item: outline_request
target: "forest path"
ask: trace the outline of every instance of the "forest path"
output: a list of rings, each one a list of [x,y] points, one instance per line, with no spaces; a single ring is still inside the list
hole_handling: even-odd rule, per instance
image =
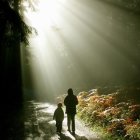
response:
[[[35,103],[34,101],[32,108],[30,105],[30,108],[34,109],[34,112],[27,109],[29,114],[31,113],[30,118],[30,120],[28,117],[25,123],[27,125],[25,125],[26,130],[25,130],[27,134],[26,135],[26,140],[101,140],[97,135],[97,134],[92,131],[81,121],[76,117],[76,127],[75,136],[74,136],[68,131],[67,130],[67,126],[66,113],[64,118],[63,125],[62,134],[60,135],[59,136],[56,132],[55,121],[51,118],[53,118],[53,113],[56,108],[56,105],[51,104],[47,103]],[[30,130],[31,129],[33,130]]]

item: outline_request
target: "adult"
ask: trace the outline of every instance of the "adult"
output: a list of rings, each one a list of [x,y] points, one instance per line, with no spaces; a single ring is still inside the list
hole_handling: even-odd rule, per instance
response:
[[[68,92],[68,94],[65,98],[64,100],[64,104],[66,107],[67,121],[68,130],[70,133],[72,128],[72,134],[76,135],[75,134],[75,122],[76,108],[77,103],[78,105],[78,100],[76,95],[73,94],[73,89],[71,88],[69,88],[67,92]]]

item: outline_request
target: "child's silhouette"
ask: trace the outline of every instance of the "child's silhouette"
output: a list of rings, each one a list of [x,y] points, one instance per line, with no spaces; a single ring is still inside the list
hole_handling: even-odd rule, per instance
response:
[[[59,133],[61,133],[62,129],[62,125],[64,118],[64,112],[62,108],[62,103],[58,103],[56,110],[54,112],[53,118],[56,122],[56,126],[58,134]]]

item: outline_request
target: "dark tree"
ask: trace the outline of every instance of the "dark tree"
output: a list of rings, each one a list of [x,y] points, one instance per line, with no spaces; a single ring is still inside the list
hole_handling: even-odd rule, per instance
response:
[[[19,13],[20,0],[1,0],[0,3],[0,69],[1,95],[1,99],[0,108],[1,106],[0,115],[1,122],[0,127],[0,131],[6,140],[10,139],[17,140],[21,139],[20,140],[24,139],[24,123],[23,104],[22,83],[21,71],[20,52],[21,43],[25,45],[24,46],[28,45],[28,36],[30,32],[31,34],[31,29],[26,25],[22,19],[22,17]]]

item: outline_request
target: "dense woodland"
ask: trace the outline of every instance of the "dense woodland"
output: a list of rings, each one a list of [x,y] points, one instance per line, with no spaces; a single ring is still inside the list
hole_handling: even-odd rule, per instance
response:
[[[18,140],[23,138],[24,132],[24,119],[23,104],[22,81],[21,73],[20,52],[20,47],[26,47],[28,44],[28,36],[31,32],[31,27],[27,26],[23,20],[23,18],[21,14],[24,7],[22,7],[22,0],[1,0],[0,3],[0,63],[1,97],[1,113],[0,113],[2,124],[0,125],[1,131],[4,135],[5,139],[11,139]],[[127,25],[127,31],[131,37],[133,37],[131,44],[126,38],[126,44],[132,45],[135,49],[134,53],[135,53],[136,58],[139,58],[140,46],[140,27],[138,23],[140,23],[139,19],[137,20],[126,20],[122,18],[120,13],[117,18],[119,18],[121,22]],[[139,17],[140,13],[140,0],[100,0],[101,2],[109,4],[124,10],[132,17],[133,16]],[[132,58],[135,62],[137,70],[134,78],[130,83],[139,85],[140,81],[138,77],[140,76],[139,70],[140,66],[140,62],[134,57]],[[112,13],[111,12],[109,16],[113,17],[112,18],[116,18]],[[30,3],[32,1],[28,0]],[[111,22],[111,17],[109,21]],[[89,2],[92,0],[88,0]]]

